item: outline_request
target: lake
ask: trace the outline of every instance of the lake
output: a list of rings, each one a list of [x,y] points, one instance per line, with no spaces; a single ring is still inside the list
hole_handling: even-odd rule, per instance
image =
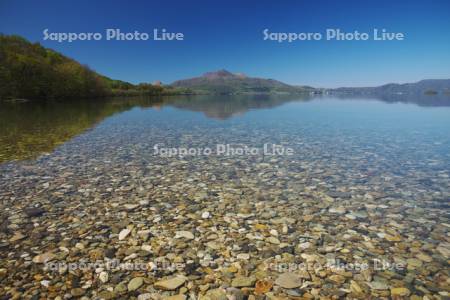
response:
[[[216,286],[252,287],[256,279],[276,282],[278,286],[288,285],[297,280],[303,283],[287,290],[291,296],[300,296],[316,287],[321,295],[384,296],[397,293],[420,295],[448,295],[448,263],[450,252],[450,99],[437,99],[432,96],[401,99],[397,96],[374,98],[322,96],[242,96],[179,96],[175,97],[112,99],[58,103],[0,103],[0,196],[2,223],[0,228],[1,268],[20,273],[24,284],[32,287],[38,273],[58,282],[77,280],[79,286],[60,286],[48,296],[60,294],[63,290],[83,287],[87,295],[109,294],[122,295],[119,285],[148,271],[156,282],[166,276],[184,275],[183,281],[195,282],[191,292],[198,294],[202,285],[214,281]],[[71,273],[40,269],[30,262],[77,262],[94,258],[147,263],[151,261],[167,262],[154,270],[110,270],[108,283],[102,283],[94,269]],[[301,263],[320,263],[323,273],[307,268]],[[367,264],[367,269],[355,271],[354,264]],[[182,263],[182,269],[172,269],[173,263]],[[408,290],[395,290],[395,286],[406,286]]]

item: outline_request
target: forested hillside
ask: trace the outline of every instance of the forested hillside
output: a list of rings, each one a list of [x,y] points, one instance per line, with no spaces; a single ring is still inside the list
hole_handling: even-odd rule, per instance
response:
[[[97,73],[88,67],[53,50],[44,47],[37,43],[31,43],[19,36],[9,36],[0,34],[0,99],[20,99],[35,100],[42,99],[49,100],[56,99],[91,98],[115,95],[161,94],[180,93],[184,91],[144,83],[137,85],[118,80],[113,80]]]

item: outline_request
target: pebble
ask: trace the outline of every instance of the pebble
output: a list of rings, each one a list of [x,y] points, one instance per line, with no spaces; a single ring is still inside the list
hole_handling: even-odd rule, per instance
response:
[[[330,276],[329,275],[328,279],[339,285],[343,284],[345,281],[346,280],[345,277],[340,275],[335,274]]]
[[[145,294],[141,294],[136,298],[139,300],[149,300],[153,298],[154,294],[148,293],[143,293]]]
[[[164,290],[174,290],[178,288],[184,284],[186,282],[187,278],[183,276],[179,276],[168,279],[159,281],[158,281],[154,284],[155,288],[161,289]]]
[[[27,237],[26,236],[19,232],[16,232],[13,237],[8,240],[11,242],[15,242],[23,239]]]
[[[134,291],[138,289],[143,285],[144,281],[145,280],[141,277],[135,277],[137,278],[133,278],[128,284],[127,287],[128,291]]]
[[[218,289],[214,289],[207,291],[204,300],[210,299],[208,300],[228,300],[227,294],[225,289],[221,288],[216,288]]]
[[[71,292],[70,292],[72,296],[77,297],[83,296],[85,294],[85,290],[81,288],[75,288],[71,289]]]
[[[113,299],[115,298],[115,294],[113,292],[109,291],[102,291],[98,294],[98,298],[102,300],[108,300]]]
[[[48,288],[50,284],[50,281],[48,280],[43,280],[39,283],[41,283],[41,285]]]
[[[396,297],[405,297],[410,295],[410,293],[409,289],[403,287],[400,287],[396,288],[392,288],[391,291],[391,296]]]
[[[275,282],[275,284],[284,288],[289,289],[297,288],[301,286],[302,284],[302,280],[300,276],[294,273],[290,272],[286,272],[278,276],[278,277]]]
[[[411,258],[407,259],[407,265],[408,269],[414,269],[421,268],[423,264],[424,263],[420,260],[415,258]]]
[[[351,292],[355,294],[356,295],[361,295],[363,292],[363,290],[357,282],[353,280],[351,280],[350,283],[350,288]]]
[[[389,288],[388,284],[387,284],[383,282],[377,281],[373,281],[375,282],[371,282],[367,284],[373,289],[376,290],[385,290],[389,289]]]
[[[299,130],[297,126],[286,124],[282,134],[274,135],[273,123],[255,122],[250,129],[238,122],[225,126],[199,126],[192,118],[178,119],[182,126],[164,119],[164,129],[142,118],[139,124],[124,122],[117,126],[102,122],[94,130],[86,131],[54,152],[36,159],[0,164],[0,295],[14,299],[41,298],[58,299],[83,298],[160,300],[170,297],[197,299],[204,297],[235,300],[252,299],[387,299],[391,297],[438,299],[448,297],[448,261],[450,257],[448,210],[448,168],[445,157],[430,151],[431,147],[418,147],[416,151],[400,151],[399,143],[413,143],[420,132],[399,134],[391,141],[377,134],[361,135],[354,132],[335,132],[329,126]],[[193,156],[171,158],[155,156],[149,141],[175,146],[179,143],[198,147],[231,141],[246,144],[259,145],[272,140],[275,135],[281,144],[287,141],[295,147],[295,155],[287,157],[276,156],[250,157]],[[144,263],[150,270],[110,269],[103,266],[70,271],[67,263],[108,262],[132,264]],[[345,264],[368,263],[368,270],[346,270],[325,266],[330,259]],[[373,261],[376,257],[391,265],[400,264],[405,268],[373,269]],[[47,262],[67,264],[56,271],[45,268]],[[304,269],[302,263],[323,266]],[[198,104],[193,96],[191,105]],[[258,105],[266,102],[259,98]]]
[[[427,255],[423,253],[419,253],[416,255],[416,259],[417,258],[422,261],[425,262],[429,263],[433,261],[433,258],[428,255]]]
[[[190,240],[194,239],[194,234],[192,232],[188,231],[177,231],[175,234],[175,238],[182,238]]]
[[[187,299],[187,296],[183,294],[177,294],[179,295],[167,296],[169,297],[164,297],[164,300],[183,300]]]
[[[450,243],[448,243],[442,242],[444,243],[440,243],[436,249],[444,258],[449,259],[450,259]]]
[[[347,210],[346,211],[345,207],[339,206],[341,207],[333,207],[329,208],[329,212],[333,214],[345,214]]]
[[[46,212],[43,208],[33,207],[32,208],[28,208],[24,209],[25,214],[29,217],[37,217],[42,215]]]
[[[127,285],[123,282],[122,282],[118,284],[114,287],[114,292],[118,294],[122,294],[127,291]]]
[[[267,238],[267,240],[269,243],[279,245],[280,243],[280,242],[276,237],[272,236],[271,236]]]
[[[109,276],[107,272],[102,272],[99,274],[99,278],[102,283],[104,283],[108,282],[109,278]]]
[[[237,255],[237,259],[245,260],[249,260],[250,258],[250,254],[246,253],[241,253]]]
[[[55,257],[56,256],[52,253],[48,252],[46,253],[40,254],[34,257],[32,261],[35,263],[39,263],[41,264],[46,263],[54,259]]]
[[[231,284],[233,288],[234,287],[251,287],[255,285],[256,279],[255,277],[237,277],[233,279]]]
[[[273,284],[271,281],[267,280],[258,280],[255,285],[255,293],[256,295],[260,295],[264,294],[268,292],[272,289],[273,285]]]
[[[121,232],[120,230],[119,236],[119,240],[124,240],[131,232],[131,230],[126,228],[127,229],[123,229]]]

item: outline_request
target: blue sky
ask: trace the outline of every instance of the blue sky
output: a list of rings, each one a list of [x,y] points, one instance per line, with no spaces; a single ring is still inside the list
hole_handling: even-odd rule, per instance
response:
[[[287,83],[327,87],[346,86],[368,86],[394,82],[411,82],[426,78],[450,78],[450,1],[414,1],[266,1],[169,1],[48,1],[0,0],[0,32],[20,35],[63,53],[107,76],[136,83],[158,80],[168,83],[178,79],[196,76],[208,71],[224,68],[234,72],[242,72],[252,76],[278,79]],[[264,41],[262,32],[266,27],[272,32],[323,32],[328,28],[339,28],[347,32],[358,31],[371,33],[374,28],[405,33],[405,41],[307,41],[288,43]],[[80,41],[69,43],[59,43],[55,41],[43,41],[43,31],[46,27],[51,32],[104,32],[106,28],[118,28],[125,32],[130,31],[151,32],[155,28],[184,33],[185,41]]]

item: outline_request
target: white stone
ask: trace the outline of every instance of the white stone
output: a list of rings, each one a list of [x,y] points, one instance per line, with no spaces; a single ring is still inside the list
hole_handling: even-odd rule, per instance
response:
[[[138,206],[139,208],[139,204],[125,204],[124,207],[128,210],[133,210],[137,208]]]
[[[250,257],[251,256],[247,253],[241,253],[237,255],[237,259],[246,260],[248,260]]]
[[[99,277],[100,281],[104,283],[108,282],[109,278],[109,276],[107,272],[101,272],[99,275]]]
[[[335,214],[344,214],[346,211],[347,210],[343,207],[331,207],[330,209],[329,207],[329,212]]]
[[[303,242],[305,243],[301,243],[297,246],[301,249],[304,250],[308,249],[313,245],[309,242]]]
[[[84,244],[80,243],[76,243],[75,248],[80,249],[78,250],[83,250],[85,248]]]
[[[271,236],[267,238],[267,242],[270,242],[268,243],[279,245],[280,243],[280,241],[276,238],[272,236]]]
[[[175,237],[175,238],[179,239],[177,238],[184,238],[189,240],[194,239],[194,235],[191,232],[187,231],[177,231]]]
[[[151,252],[152,248],[150,245],[143,245],[142,244],[141,249],[148,252]]]
[[[48,288],[50,284],[50,281],[48,280],[43,280],[39,283],[41,283],[41,285]]]
[[[123,229],[119,234],[119,240],[123,240],[130,234],[131,230],[126,228],[127,229]]]
[[[139,203],[141,206],[145,206],[149,205],[149,200],[140,200]]]

